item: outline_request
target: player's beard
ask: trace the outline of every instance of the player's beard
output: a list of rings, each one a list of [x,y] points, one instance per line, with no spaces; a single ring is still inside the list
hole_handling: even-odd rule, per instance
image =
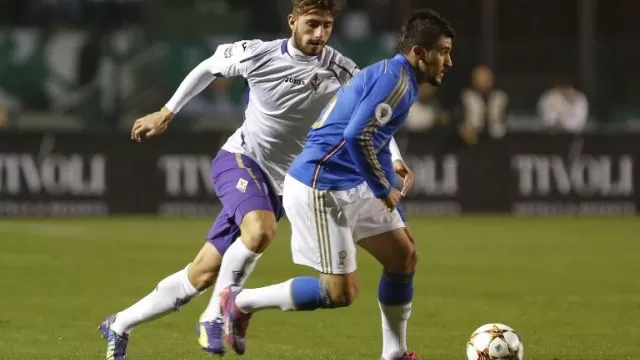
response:
[[[420,59],[418,61],[418,67],[420,70],[421,76],[423,81],[421,82],[426,82],[432,85],[437,87],[440,86],[441,82],[437,79],[437,75],[433,76],[429,74],[429,70],[430,68],[429,64],[426,60]]]
[[[318,46],[318,50],[317,52],[311,51],[309,47],[305,45],[305,43],[303,39],[303,36],[294,31],[293,34],[293,43],[296,48],[297,49],[303,53],[308,56],[316,56],[320,54],[322,52],[323,46]]]

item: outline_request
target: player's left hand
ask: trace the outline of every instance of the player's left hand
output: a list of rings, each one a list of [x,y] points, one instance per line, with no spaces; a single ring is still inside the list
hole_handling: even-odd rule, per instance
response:
[[[394,170],[399,176],[403,178],[403,187],[401,191],[402,197],[405,197],[411,188],[414,182],[414,173],[407,165],[403,160],[395,160],[393,163]]]

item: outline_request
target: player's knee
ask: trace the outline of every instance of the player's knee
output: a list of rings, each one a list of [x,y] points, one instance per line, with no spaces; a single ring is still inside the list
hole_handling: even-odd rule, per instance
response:
[[[275,215],[273,212],[265,210],[256,210],[250,212],[244,216],[240,225],[241,238],[245,246],[250,250],[256,253],[262,253],[270,244],[276,233],[277,220]]]
[[[357,298],[359,294],[359,287],[357,282],[347,282],[339,286],[328,286],[328,293],[331,303],[331,307],[337,308],[338,307],[346,307],[351,305]]]
[[[404,267],[404,272],[414,272],[417,266],[418,260],[419,258],[417,249],[414,244],[411,244],[411,245],[408,252],[406,256]]]
[[[398,256],[393,259],[392,263],[384,265],[385,271],[393,273],[410,273],[415,271],[418,261],[418,255],[417,250],[414,244],[408,244],[399,252]]]
[[[275,236],[276,232],[276,223],[264,222],[250,228],[246,233],[242,233],[241,237],[246,247],[250,250],[256,253],[261,253],[268,247]]]

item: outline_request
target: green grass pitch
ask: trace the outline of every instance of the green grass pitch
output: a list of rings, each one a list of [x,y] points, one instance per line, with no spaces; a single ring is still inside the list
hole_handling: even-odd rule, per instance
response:
[[[426,360],[465,359],[465,345],[470,332],[483,323],[500,322],[513,326],[524,340],[526,360],[640,360],[640,221],[636,218],[522,218],[489,216],[453,218],[411,218],[410,223],[416,234],[420,255],[412,317],[409,326],[409,345]],[[104,359],[104,345],[95,328],[106,315],[127,306],[152,290],[161,278],[185,266],[194,257],[211,222],[207,219],[168,219],[133,217],[117,217],[104,219],[52,220],[0,220],[0,360],[21,360]],[[301,313],[262,312],[255,315],[249,330],[249,347],[244,359],[380,359],[380,321],[376,298],[380,267],[363,251],[358,259],[362,293],[352,308]],[[212,358],[199,350],[195,336],[195,322],[210,296],[208,291],[178,312],[139,327],[130,338],[129,359],[175,360]],[[288,223],[282,222],[276,239],[261,261],[247,285],[254,286],[282,281],[300,274],[313,274],[310,270],[290,264]]]

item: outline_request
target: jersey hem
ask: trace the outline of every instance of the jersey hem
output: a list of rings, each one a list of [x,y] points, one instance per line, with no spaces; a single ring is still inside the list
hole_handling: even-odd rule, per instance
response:
[[[316,184],[316,186],[312,186],[309,181],[303,179],[290,171],[287,174],[295,179],[300,182],[311,188],[319,190],[336,191],[340,191],[349,190],[357,187],[366,181],[364,180],[355,183],[342,186],[323,186],[323,184]]]

